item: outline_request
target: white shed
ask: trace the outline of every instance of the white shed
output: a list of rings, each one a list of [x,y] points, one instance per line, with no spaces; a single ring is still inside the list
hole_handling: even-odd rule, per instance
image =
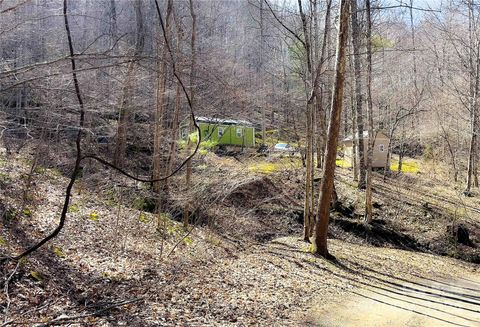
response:
[[[372,168],[384,168],[387,164],[388,157],[387,155],[387,151],[390,141],[388,137],[381,131],[376,132],[374,146],[372,161]],[[351,165],[353,165],[353,138],[351,135],[346,138],[343,141],[345,161]],[[365,154],[368,147],[368,142],[369,138],[368,131],[364,131],[362,139],[364,143]]]

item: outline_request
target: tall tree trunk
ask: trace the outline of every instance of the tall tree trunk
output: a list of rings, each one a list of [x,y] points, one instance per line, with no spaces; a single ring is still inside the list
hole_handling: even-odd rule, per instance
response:
[[[314,213],[314,192],[313,187],[314,165],[313,159],[314,157],[314,135],[313,131],[314,121],[314,113],[315,87],[312,58],[312,50],[308,28],[307,17],[303,11],[302,0],[298,0],[298,6],[300,15],[302,22],[302,27],[304,39],[304,46],[306,54],[306,59],[307,67],[305,84],[311,88],[311,94],[307,100],[306,107],[306,120],[307,124],[306,129],[306,144],[305,163],[306,167],[305,186],[304,219],[304,240],[308,242],[313,233]]]
[[[477,142],[477,132],[478,118],[477,107],[479,86],[480,60],[478,51],[480,50],[480,47],[477,47],[476,61],[475,76],[475,84],[472,96],[470,109],[471,113],[471,132],[469,150],[468,164],[467,179],[467,185],[465,190],[465,194],[469,195],[471,191],[472,183],[474,183],[475,162]]]
[[[259,86],[262,92],[261,97],[261,110],[262,120],[261,124],[262,132],[262,145],[265,145],[266,137],[266,101],[264,91],[265,86],[264,75],[264,25],[263,0],[260,0],[259,17],[260,15],[260,56],[259,71],[258,69],[260,80]]]
[[[142,10],[142,0],[135,0],[134,5],[137,29],[136,34],[135,50],[134,51],[133,58],[129,61],[127,69],[126,81],[124,85],[121,105],[119,111],[119,115],[117,127],[117,132],[114,156],[114,164],[118,167],[123,167],[126,155],[127,136],[131,119],[132,112],[131,103],[132,93],[131,95],[133,81],[132,80],[136,61],[143,51],[145,35],[144,34],[144,26]]]
[[[358,139],[357,147],[358,161],[358,176],[359,174],[358,189],[365,189],[365,164],[364,141],[363,130],[364,132],[363,115],[363,97],[362,90],[361,67],[361,36],[360,25],[358,20],[357,5],[357,0],[351,0],[351,10],[352,32],[353,55],[355,84],[356,106],[357,135]]]
[[[403,162],[404,155],[405,149],[405,137],[406,139],[405,130],[405,122],[402,123],[402,128],[400,140],[399,156],[398,163],[397,172],[400,173],[402,172]]]
[[[164,157],[164,153],[162,147],[165,143],[166,130],[164,130],[165,124],[165,114],[167,101],[166,90],[166,86],[168,69],[169,55],[167,46],[164,43],[158,63],[156,101],[156,106],[154,116],[154,142],[152,179],[159,179],[164,175],[166,175],[167,167],[167,161]],[[164,212],[167,199],[167,193],[166,180],[153,182],[153,191],[158,194],[157,199],[157,206],[156,210],[159,212]],[[173,4],[172,0],[168,0],[167,4],[167,8],[165,28],[165,38],[170,39],[171,20],[173,8]],[[157,229],[162,229],[161,225],[162,221],[159,214],[157,222]]]
[[[167,159],[166,170],[165,175],[170,175],[173,169],[173,165],[176,159],[177,145],[178,136],[180,119],[181,105],[182,92],[180,83],[176,81],[174,108],[171,127],[170,134],[170,144]],[[180,22],[180,18],[174,15],[174,19],[176,24],[176,33],[177,36],[176,41],[176,52],[179,58],[182,51],[181,44],[184,36],[184,32]],[[168,179],[167,182],[167,191],[168,189]]]
[[[367,59],[367,107],[368,129],[368,146],[366,166],[366,190],[365,205],[366,209],[365,216],[365,222],[369,224],[373,219],[372,192],[373,177],[372,170],[373,151],[375,143],[376,135],[374,134],[373,117],[373,108],[371,88],[372,80],[372,48],[371,39],[372,35],[371,30],[372,26],[371,17],[371,11],[370,0],[365,0],[366,8],[366,16],[367,20],[366,29]]]
[[[314,82],[315,91],[316,99],[315,97],[316,105],[317,127],[317,168],[323,168],[323,162],[324,152],[326,141],[326,121],[326,114],[325,109],[322,105],[323,101],[323,93],[320,87],[320,84],[318,80],[318,77],[321,73],[322,68],[326,59],[327,50],[329,35],[331,4],[332,0],[328,0],[326,6],[325,19],[323,35],[322,45],[317,71],[317,81]]]
[[[339,131],[341,122],[341,114],[343,102],[343,97],[346,63],[346,52],[348,37],[348,24],[349,8],[347,0],[340,0],[340,10],[339,29],[337,39],[337,48],[334,86],[332,96],[332,101],[325,158],[323,172],[323,176],[320,188],[320,197],[315,228],[314,249],[314,253],[325,257],[329,256],[327,244],[327,236],[329,221],[329,214],[333,188],[334,184],[334,178]]]
[[[196,47],[195,43],[196,39],[196,16],[194,8],[193,0],[189,0],[189,5],[190,13],[192,20],[191,43],[190,41],[191,53],[190,82],[190,94],[191,110],[193,111],[195,107],[195,95],[196,61]],[[192,163],[190,159],[187,163],[186,176],[186,190],[188,191],[191,185],[192,167]],[[183,218],[183,222],[185,227],[189,224],[190,204],[187,202],[184,209]],[[187,145],[188,153],[189,153],[192,146],[190,139],[188,137]],[[190,133],[193,129],[194,122],[190,121],[189,131]],[[199,138],[201,137],[199,134]]]
[[[133,59],[128,62],[126,77],[122,92],[122,99],[120,104],[118,120],[117,127],[117,131],[113,162],[115,166],[119,167],[123,167],[126,154],[127,133],[129,127],[129,123],[131,119],[131,109],[129,108],[131,96],[132,84],[132,80],[134,69],[134,61]]]
[[[479,77],[480,53],[479,55],[480,46],[477,40],[474,40],[474,36],[476,28],[476,24],[474,15],[473,0],[468,1],[469,17],[469,57],[470,79],[470,133],[471,131],[469,150],[467,173],[467,185],[464,193],[467,195],[471,195],[471,188],[474,181],[473,180],[475,169],[475,162],[477,142],[477,101],[479,85]]]
[[[355,104],[355,92],[354,83],[350,83],[350,103],[352,118],[351,134],[352,136],[352,161],[353,177],[353,181],[358,181],[358,166],[357,145],[358,139],[356,138],[357,132],[357,124]],[[350,80],[353,80],[352,72],[353,74],[353,62],[350,57],[349,61],[350,75],[351,76]]]
[[[313,113],[313,104],[307,104],[307,110],[306,119],[307,123],[306,132],[306,166],[305,189],[304,217],[304,240],[309,241],[312,234],[312,230],[314,218],[313,211],[314,213],[313,200],[314,199],[313,192],[313,172],[314,174],[313,165],[313,133],[312,129],[313,121],[312,117]]]
[[[166,175],[170,175],[173,169],[174,162],[176,161],[177,151],[177,141],[179,133],[180,114],[181,110],[181,95],[182,97],[181,86],[177,81],[176,85],[175,100],[175,104],[172,123],[172,129],[170,135],[171,140],[169,153],[168,158],[168,167]]]

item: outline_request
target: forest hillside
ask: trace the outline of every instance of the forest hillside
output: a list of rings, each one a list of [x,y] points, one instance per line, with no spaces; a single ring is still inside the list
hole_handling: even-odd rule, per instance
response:
[[[65,324],[82,322],[91,325],[161,326],[166,325],[316,325],[339,326],[355,322],[347,311],[342,315],[342,302],[349,298],[359,306],[357,325],[371,318],[370,306],[386,302],[387,308],[378,307],[388,319],[393,314],[433,326],[448,326],[450,322],[473,327],[478,321],[479,260],[480,226],[477,200],[460,203],[442,201],[453,189],[440,181],[431,184],[430,190],[416,188],[424,182],[424,174],[409,174],[374,186],[374,203],[383,213],[368,227],[359,221],[357,207],[362,195],[350,182],[350,169],[339,168],[337,182],[340,203],[333,212],[329,238],[336,260],[331,262],[312,256],[309,245],[300,238],[303,225],[301,201],[303,192],[302,175],[297,166],[301,163],[298,157],[251,158],[233,159],[207,153],[195,174],[202,191],[192,196],[196,202],[210,203],[196,211],[196,225],[184,227],[179,213],[176,221],[174,211],[170,216],[152,214],[140,197],[130,195],[141,193],[143,187],[133,184],[126,188],[92,176],[75,187],[69,211],[69,222],[57,238],[27,259],[10,263],[3,267],[3,273],[9,278],[7,322],[14,324]],[[55,227],[63,196],[63,187],[68,180],[56,170],[37,167],[32,174],[36,182],[30,189],[31,203],[13,218],[13,211],[21,210],[23,185],[28,178],[31,160],[20,156],[6,160],[2,155],[1,168],[5,217],[1,248],[8,253],[17,252]],[[457,242],[445,227],[455,222],[474,232],[468,245]],[[181,208],[183,199],[179,196],[177,205]],[[400,320],[396,326],[404,326],[405,320]],[[371,321],[382,325],[386,320]],[[398,197],[406,199],[399,206]],[[160,220],[162,234],[156,227]]]
[[[474,1],[320,0],[275,1],[271,0],[0,0],[0,326],[9,326],[443,326],[480,326],[480,204],[479,173],[480,7]]]

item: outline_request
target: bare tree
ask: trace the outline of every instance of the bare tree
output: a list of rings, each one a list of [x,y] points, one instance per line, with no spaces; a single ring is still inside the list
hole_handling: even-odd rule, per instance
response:
[[[134,5],[137,29],[135,47],[132,58],[128,61],[127,71],[123,88],[123,92],[118,115],[119,115],[117,129],[116,143],[114,157],[114,165],[121,167],[124,165],[124,160],[126,156],[127,141],[127,137],[132,117],[132,96],[131,92],[136,62],[139,60],[139,57],[142,53],[144,47],[145,37],[144,24],[142,10],[142,0],[135,0],[133,3]]]
[[[163,147],[165,144],[166,132],[164,128],[165,122],[167,96],[166,93],[166,89],[168,69],[168,65],[170,57],[169,50],[164,43],[162,49],[158,49],[160,54],[158,60],[157,86],[156,95],[156,104],[154,118],[154,135],[153,166],[153,179],[157,179],[165,173],[167,165],[166,166],[167,161],[164,155]],[[153,184],[153,191],[158,194],[157,210],[161,212],[165,209],[166,198],[167,196],[166,181],[160,181]],[[171,35],[171,25],[173,6],[172,0],[167,1],[165,29],[165,38],[170,41]]]
[[[365,215],[365,220],[367,223],[371,223],[373,219],[372,192],[373,177],[372,168],[373,151],[375,144],[376,134],[374,134],[373,115],[372,85],[372,46],[371,41],[372,35],[372,31],[371,11],[370,0],[365,0],[366,8],[366,33],[367,55],[367,81],[366,85],[367,91],[367,106],[368,128],[368,145],[366,165],[366,182],[365,205],[366,210]]]
[[[358,175],[359,179],[358,184],[359,189],[365,189],[365,164],[364,141],[363,106],[363,97],[361,69],[361,29],[358,15],[357,0],[353,0],[350,2],[351,6],[351,20],[353,52],[354,73],[355,87],[356,120],[357,126],[356,131],[358,135],[354,136],[358,139],[357,145],[358,167]]]
[[[329,221],[330,206],[334,184],[334,178],[336,163],[337,146],[341,120],[341,114],[343,103],[343,98],[346,64],[346,53],[348,37],[348,26],[349,6],[346,0],[340,0],[339,29],[337,39],[337,49],[335,69],[335,79],[333,89],[332,101],[325,158],[323,172],[323,176],[320,188],[320,196],[315,227],[314,252],[324,257],[328,257],[327,236]]]

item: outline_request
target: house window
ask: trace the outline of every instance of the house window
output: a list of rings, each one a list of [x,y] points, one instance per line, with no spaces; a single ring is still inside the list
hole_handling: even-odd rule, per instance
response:
[[[218,127],[218,136],[219,138],[223,136],[224,134],[224,127]]]
[[[243,128],[236,128],[236,136],[239,138],[243,137]]]
[[[384,144],[380,144],[379,146],[379,150],[380,152],[384,152],[385,148],[384,149]]]

